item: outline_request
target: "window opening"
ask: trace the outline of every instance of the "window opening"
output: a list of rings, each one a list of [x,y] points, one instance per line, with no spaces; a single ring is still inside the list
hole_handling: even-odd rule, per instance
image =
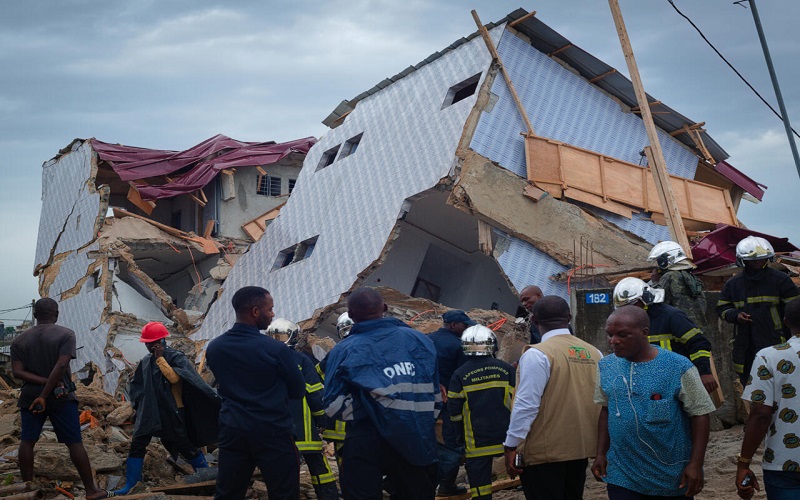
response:
[[[286,267],[294,263],[310,258],[315,248],[319,235],[313,237],[291,246],[279,252],[273,266],[273,271],[282,268]]]
[[[259,177],[257,194],[262,195],[275,197],[281,195],[281,178],[276,176],[263,175]]]
[[[290,195],[293,191],[295,187],[296,183],[296,179],[289,179],[288,182],[288,191]]]
[[[449,89],[441,109],[443,109],[449,106],[467,98],[475,93],[477,89],[481,74],[479,73],[453,86]]]
[[[342,148],[342,152],[340,154],[338,159],[340,160],[355,153],[359,146],[363,135],[363,132],[345,142]]]
[[[337,154],[342,144],[340,144],[324,152],[317,167],[317,171],[329,166],[335,161]]]
[[[421,278],[417,278],[412,290],[411,295],[412,297],[425,298],[433,301],[438,302],[441,295],[441,287],[431,282]]]

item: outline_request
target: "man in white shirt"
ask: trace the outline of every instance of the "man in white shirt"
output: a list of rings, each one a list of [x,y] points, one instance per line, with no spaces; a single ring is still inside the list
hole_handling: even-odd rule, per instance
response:
[[[571,334],[568,328],[571,317],[569,306],[565,300],[556,296],[546,296],[536,302],[532,311],[536,325],[542,334],[542,342],[529,347],[519,361],[520,379],[509,427],[504,444],[506,467],[510,477],[520,475],[526,500],[577,500],[582,498],[588,461],[596,452],[597,423],[600,407],[593,402],[597,365],[602,356],[598,349]],[[520,454],[524,464],[521,469],[514,466],[515,456]]]

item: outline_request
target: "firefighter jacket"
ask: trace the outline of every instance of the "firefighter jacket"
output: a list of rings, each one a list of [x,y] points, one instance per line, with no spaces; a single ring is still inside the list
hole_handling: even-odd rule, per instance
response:
[[[748,374],[749,368],[745,371],[745,366],[750,364],[759,350],[785,341],[790,334],[783,324],[783,319],[785,304],[799,295],[798,289],[786,274],[769,267],[766,267],[750,275],[744,271],[732,277],[725,283],[716,306],[717,313],[723,320],[734,324],[733,361],[735,371],[740,374]],[[749,314],[752,320],[751,324],[737,324],[736,319],[741,311]]]
[[[295,356],[298,366],[306,382],[306,393],[302,399],[289,400],[289,406],[293,421],[295,443],[299,452],[320,452],[322,448],[322,441],[317,429],[316,420],[323,416],[322,397],[323,386],[313,364],[308,357],[301,353],[292,351]]]
[[[646,310],[650,319],[650,331],[648,339],[650,343],[672,351],[689,358],[696,367],[701,375],[711,374],[710,362],[711,350],[711,344],[698,327],[689,318],[686,313],[679,309],[664,303],[656,303],[648,306]]]
[[[323,438],[329,441],[334,441],[343,442],[345,438],[346,426],[345,422],[342,420],[337,420],[323,415],[324,429],[322,435]],[[325,378],[325,373],[328,357],[327,353],[326,355],[316,366],[316,370],[320,378],[324,384]]]
[[[514,368],[509,364],[490,356],[468,357],[468,361],[456,370],[449,385],[447,406],[453,422],[464,424],[456,426],[458,444],[464,446],[466,459],[503,454],[503,444],[509,424],[516,376]]]
[[[433,464],[436,459],[435,421],[441,406],[436,352],[432,342],[422,333],[412,329],[398,319],[389,317],[355,323],[349,335],[328,354],[324,399],[325,411],[328,416],[357,424],[367,418],[388,444],[413,465],[422,466]]]

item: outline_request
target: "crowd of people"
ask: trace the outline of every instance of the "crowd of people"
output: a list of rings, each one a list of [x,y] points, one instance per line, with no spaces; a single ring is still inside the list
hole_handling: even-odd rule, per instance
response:
[[[322,361],[296,349],[301,327],[291,321],[274,318],[272,295],[262,287],[242,287],[231,297],[237,323],[207,345],[206,362],[214,377],[214,388],[205,383],[185,356],[166,345],[167,329],[158,322],[145,325],[141,338],[150,353],[137,366],[128,391],[137,416],[122,489],[113,492],[97,489],[81,439],[69,361],[75,357],[75,333],[57,325],[58,304],[51,299],[39,299],[33,310],[38,324],[15,339],[11,348],[13,373],[24,382],[19,404],[23,422],[19,459],[23,481],[33,479],[33,447],[48,416],[59,440],[67,445],[90,500],[128,494],[141,479],[144,450],[154,435],[173,456],[182,455],[196,470],[209,466],[200,448],[213,443],[219,450],[215,499],[244,499],[255,467],[260,469],[270,500],[297,499],[302,456],[319,499],[366,499],[429,499],[468,492],[456,483],[461,462],[465,465],[471,498],[491,499],[493,459],[503,457],[509,478],[519,477],[526,499],[581,499],[588,474],[606,483],[609,500],[690,499],[704,488],[703,465],[714,404],[709,394],[717,390],[701,283],[691,272],[693,264],[676,242],[656,244],[648,259],[656,266],[649,283],[631,276],[620,281],[613,291],[614,310],[605,323],[610,355],[572,334],[572,311],[566,300],[530,285],[520,292],[522,322],[530,333],[530,343],[514,365],[497,359],[498,341],[493,331],[457,309],[443,313],[441,329],[427,336],[388,314],[379,291],[364,286],[348,294],[348,311],[338,319],[339,342]],[[800,404],[795,390],[800,384],[800,293],[787,275],[768,266],[775,252],[765,239],[750,236],[737,245],[737,263],[744,269],[726,283],[716,307],[720,318],[734,324],[733,359],[750,412],[736,469],[730,472],[739,496],[748,500],[761,485],[749,467],[759,445],[767,437],[761,466],[768,499],[800,498]],[[339,485],[323,453],[323,439],[335,442]],[[437,438],[436,420],[441,420],[441,439]]]

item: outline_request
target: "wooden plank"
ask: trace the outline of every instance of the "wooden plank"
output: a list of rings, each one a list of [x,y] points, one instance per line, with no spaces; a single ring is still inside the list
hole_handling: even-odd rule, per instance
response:
[[[190,484],[178,484],[151,488],[151,492],[160,492],[168,494],[180,494],[184,493],[188,494],[195,493],[212,492],[215,490],[216,480],[208,481]],[[130,498],[129,496],[125,498]]]
[[[256,170],[260,173],[259,174],[263,176],[268,174],[267,173],[261,166],[257,165],[255,166]]]
[[[529,183],[530,184],[526,185],[523,191],[523,195],[535,202],[537,202],[543,198],[547,193],[546,191]]]
[[[611,69],[611,70],[594,77],[588,80],[590,84],[591,83],[594,83],[606,77],[616,73],[618,71],[614,68]]]
[[[559,173],[559,166],[560,160],[558,146],[559,142],[544,140],[526,140],[526,161],[527,177],[529,181],[557,182],[561,184],[561,179]]]
[[[527,133],[530,134],[534,133],[534,129],[527,115],[527,113],[520,99],[496,49],[487,30],[480,20],[476,11],[472,9],[471,13],[478,27],[479,32],[487,47],[493,60],[498,64],[500,71],[515,102],[522,118],[527,128]]]
[[[714,359],[712,354],[710,361],[711,373],[717,383],[717,389],[710,394],[712,400],[717,408],[719,408],[724,404],[725,400],[724,396],[715,364]]]
[[[520,18],[509,23],[507,27],[512,27],[512,28],[518,24],[519,24],[536,15],[536,11],[531,11]]]
[[[680,244],[688,257],[692,258],[690,245],[683,222],[681,214],[677,206],[668,175],[663,154],[647,98],[621,11],[617,0],[609,0],[609,4],[618,34],[638,103],[641,109],[642,117],[650,144],[645,150],[663,209],[673,240]]]
[[[573,47],[573,43],[569,43],[553,51],[548,54],[547,53],[548,57],[551,57],[558,54],[563,51]]]
[[[495,492],[512,488],[515,488],[521,485],[521,480],[518,478],[514,479],[507,479],[495,481],[492,484],[492,492]],[[470,493],[468,492],[460,495],[444,496],[437,496],[436,499],[461,500],[467,500],[472,498]]]
[[[563,196],[569,199],[585,203],[622,216],[631,219],[633,211],[630,207],[611,200],[604,201],[602,196],[574,188],[568,188],[563,191]]]
[[[139,191],[135,185],[131,181],[129,190],[127,196],[128,201],[144,212],[148,215],[151,215],[156,203],[152,201],[147,201],[143,200]]]
[[[208,200],[203,190],[204,189],[198,189],[197,193],[199,194],[199,198],[203,200],[206,203],[208,203]]]
[[[190,193],[186,193],[187,195],[199,205],[202,207],[205,207],[206,203],[196,196]]]
[[[12,391],[13,389],[5,380],[1,375],[0,377],[0,386],[4,389],[8,391]]]
[[[492,226],[488,223],[481,219],[478,219],[478,236],[479,248],[486,256],[491,256],[493,252],[492,231]]]

